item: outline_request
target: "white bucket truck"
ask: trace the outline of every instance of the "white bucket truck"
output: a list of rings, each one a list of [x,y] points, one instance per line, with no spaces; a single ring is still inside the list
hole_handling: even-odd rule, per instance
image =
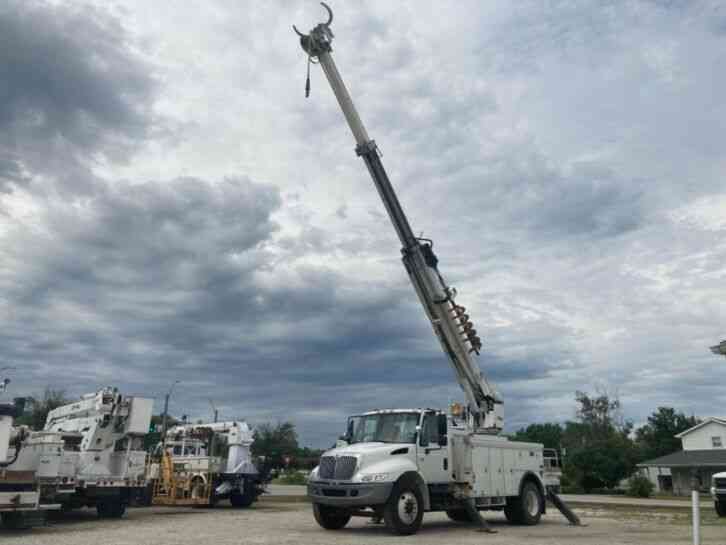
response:
[[[402,259],[410,280],[467,400],[466,406],[447,414],[435,409],[374,411],[350,418],[344,446],[326,452],[310,477],[308,488],[316,520],[326,529],[342,528],[354,514],[383,520],[397,534],[414,534],[421,524],[423,511],[444,510],[454,519],[476,521],[484,530],[489,528],[479,513],[479,509],[503,509],[511,523],[536,524],[544,511],[546,495],[574,523],[580,522],[556,496],[553,483],[549,489],[544,486],[543,445],[513,442],[499,435],[503,425],[503,406],[501,396],[482,374],[474,357],[483,347],[465,309],[455,301],[456,289],[447,285],[439,271],[432,241],[414,234],[381,161],[381,154],[374,140],[370,139],[332,57],[332,10],[322,2],[329,19],[304,35],[294,27],[309,63],[318,62],[322,68],[356,141],[356,152],[364,161],[402,245]],[[443,208],[447,195],[432,196]],[[309,71],[305,94],[310,91]]]
[[[247,508],[264,492],[265,480],[252,458],[250,450],[253,440],[253,434],[247,423],[242,420],[201,424],[177,425],[168,430],[162,443],[157,446],[151,460],[147,474],[152,493],[152,504],[157,505],[215,505],[219,500],[228,499],[233,507]]]
[[[127,506],[142,496],[146,490],[146,453],[143,449],[143,437],[149,430],[153,400],[139,397],[124,396],[115,388],[106,388],[83,396],[77,401],[49,411],[43,431],[29,433],[22,445],[18,460],[18,466],[37,470],[42,500],[61,504],[63,511],[83,507],[96,507],[99,517],[116,518],[123,516]],[[48,451],[57,453],[52,463],[47,460]]]

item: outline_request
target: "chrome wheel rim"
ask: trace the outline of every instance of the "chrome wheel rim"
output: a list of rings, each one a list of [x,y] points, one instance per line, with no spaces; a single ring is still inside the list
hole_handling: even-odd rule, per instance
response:
[[[539,500],[537,492],[529,488],[525,496],[525,507],[527,511],[530,516],[535,517],[539,514]]]
[[[417,498],[412,492],[406,491],[399,496],[397,508],[399,519],[406,524],[409,525],[413,524],[417,517],[419,511]]]

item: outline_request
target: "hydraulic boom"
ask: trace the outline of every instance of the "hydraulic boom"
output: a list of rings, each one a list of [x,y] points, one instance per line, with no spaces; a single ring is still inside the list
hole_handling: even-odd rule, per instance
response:
[[[474,431],[496,433],[503,427],[503,407],[502,400],[497,391],[482,375],[473,355],[478,355],[482,347],[482,343],[464,308],[455,302],[456,290],[447,285],[437,268],[438,260],[434,253],[432,241],[415,236],[383,166],[375,140],[370,139],[331,55],[333,35],[330,26],[333,19],[332,11],[326,4],[321,2],[328,13],[328,21],[319,24],[307,34],[303,34],[293,27],[299,36],[302,47],[308,55],[308,63],[317,62],[321,65],[356,141],[355,151],[364,161],[372,178],[402,245],[402,259],[410,279],[429,319],[436,335],[453,368],[459,383],[467,398],[469,417],[468,422]],[[306,86],[306,95],[310,94],[309,74]]]

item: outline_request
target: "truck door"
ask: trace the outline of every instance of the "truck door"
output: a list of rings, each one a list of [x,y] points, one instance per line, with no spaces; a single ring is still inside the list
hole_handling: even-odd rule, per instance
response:
[[[448,483],[450,479],[448,452],[446,445],[446,416],[432,411],[424,413],[417,445],[417,459],[419,470],[428,484],[441,483]]]

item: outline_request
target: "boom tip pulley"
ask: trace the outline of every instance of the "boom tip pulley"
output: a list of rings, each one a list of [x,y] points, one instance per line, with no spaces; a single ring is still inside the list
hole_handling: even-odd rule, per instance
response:
[[[303,49],[308,55],[306,84],[305,89],[307,98],[310,93],[310,64],[316,62],[316,58],[323,53],[332,51],[331,44],[334,35],[329,27],[333,20],[333,13],[331,8],[324,2],[319,2],[327,12],[328,16],[328,20],[315,26],[308,35],[299,31],[295,25],[291,25],[293,29],[300,38],[300,42]]]

